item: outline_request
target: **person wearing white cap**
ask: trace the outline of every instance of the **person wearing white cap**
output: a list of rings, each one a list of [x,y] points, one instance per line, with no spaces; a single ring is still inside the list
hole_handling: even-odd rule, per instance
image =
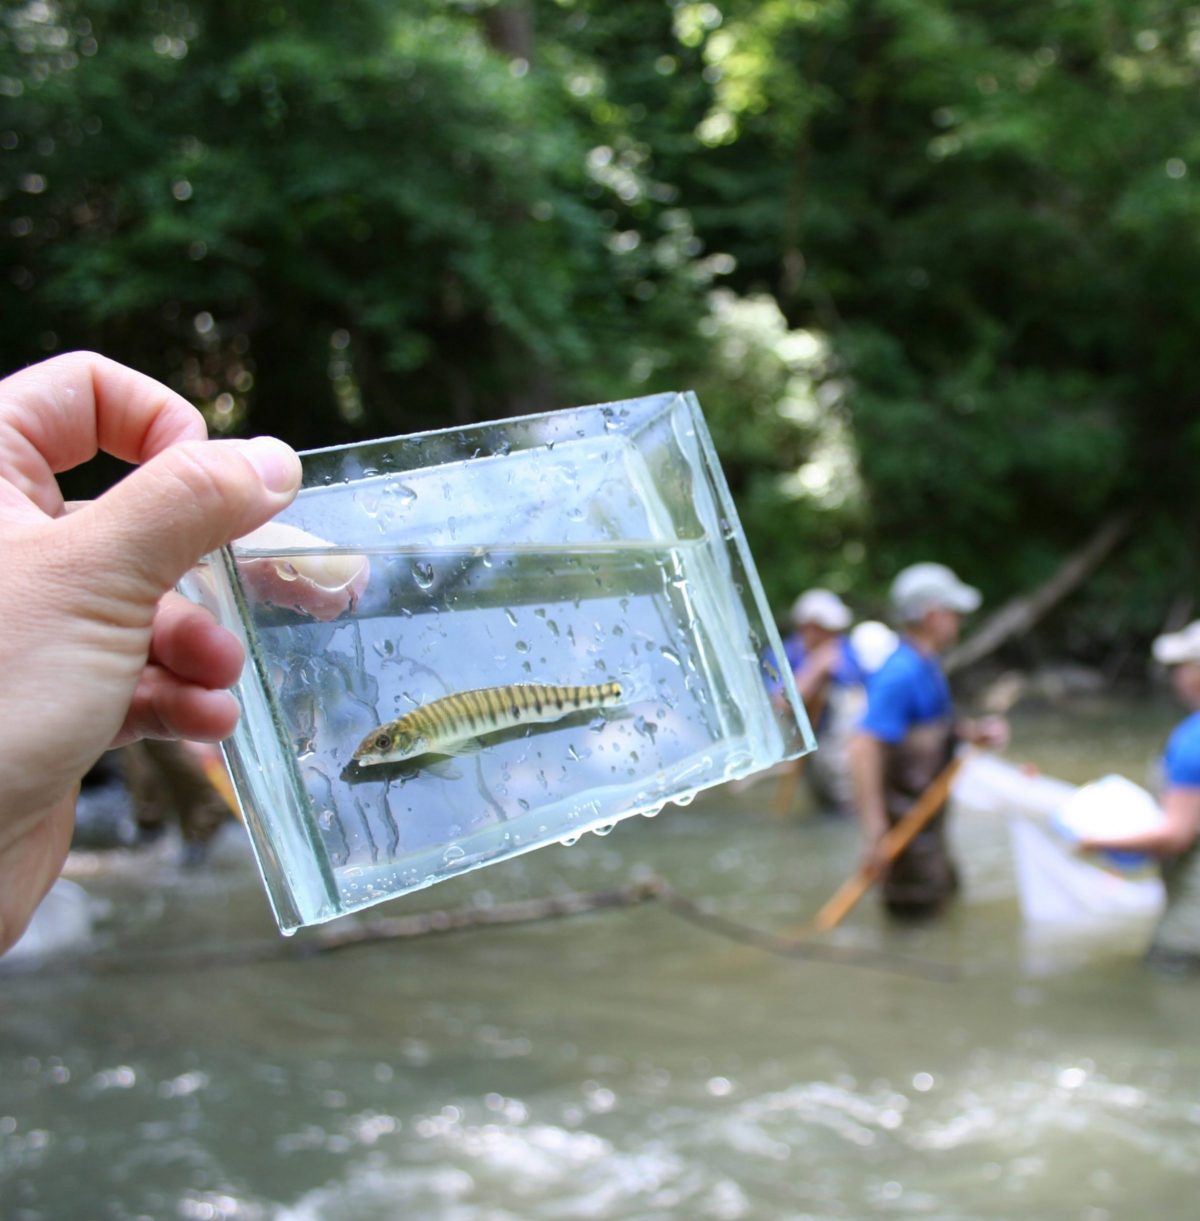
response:
[[[1120,836],[1081,838],[1075,847],[1082,852],[1109,851],[1146,853],[1161,859],[1168,903],[1152,938],[1147,960],[1164,968],[1195,971],[1200,969],[1200,619],[1177,632],[1160,635],[1152,644],[1153,657],[1168,668],[1178,698],[1191,712],[1168,737],[1162,761],[1163,785],[1160,797],[1163,820],[1150,829]]]
[[[864,860],[871,869],[883,873],[878,844],[889,827],[903,817],[948,763],[960,738],[1000,746],[1007,740],[1007,724],[998,718],[956,724],[949,686],[937,657],[958,640],[962,616],[979,608],[981,593],[958,578],[948,567],[935,563],[918,563],[902,570],[894,580],[889,595],[902,637],[898,645],[868,684],[867,710],[850,745],[851,768],[864,843]],[[945,845],[944,814],[939,813],[888,867],[882,881],[885,908],[896,917],[920,917],[937,913],[958,889],[957,871]]]
[[[800,595],[793,604],[791,618],[794,630],[784,641],[786,658],[795,678],[798,693],[807,707],[812,708],[814,701],[823,696],[829,684],[854,685],[862,682],[861,669],[845,635],[852,622],[852,612],[839,596],[827,589],[813,588]]]
[[[847,813],[852,809],[853,797],[846,756],[848,730],[860,710],[865,673],[846,634],[854,617],[849,607],[835,592],[824,588],[810,588],[798,597],[790,610],[793,630],[784,640],[785,655],[794,677],[797,691],[808,712],[820,747],[803,773],[818,805],[829,812]]]

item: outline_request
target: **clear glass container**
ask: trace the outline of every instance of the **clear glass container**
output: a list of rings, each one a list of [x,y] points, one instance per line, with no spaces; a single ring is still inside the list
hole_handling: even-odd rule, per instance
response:
[[[206,559],[183,583],[184,593],[210,608],[244,643],[248,661],[235,692],[243,715],[224,752],[276,918],[283,932],[326,920],[542,846],[609,829],[630,814],[654,815],[669,800],[683,805],[700,790],[801,755],[814,745],[777,633],[698,403],[691,393],[667,394],[305,453],[303,487],[294,504],[267,527]],[[423,720],[440,728],[415,757],[364,766],[354,761],[356,748],[381,728],[444,697],[496,688],[502,693],[438,705]],[[541,692],[538,718],[520,720],[521,710],[534,702],[532,683],[568,688],[567,694]]]

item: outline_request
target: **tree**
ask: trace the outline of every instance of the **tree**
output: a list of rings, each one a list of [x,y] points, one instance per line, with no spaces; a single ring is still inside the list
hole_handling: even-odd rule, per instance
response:
[[[649,275],[676,279],[672,291],[697,313],[698,289],[689,278],[645,261],[613,238],[624,183],[596,163],[587,120],[561,79],[490,45],[475,15],[428,1],[399,7],[375,0],[330,6],[305,0],[251,7],[204,0],[185,6],[64,3],[23,5],[7,13],[0,54],[9,109],[3,195],[14,221],[4,239],[6,317],[20,320],[1,340],[9,367],[38,352],[89,343],[163,378],[203,405],[216,427],[276,430],[303,446],[552,406],[582,388],[628,389],[622,338],[661,326],[662,305],[643,303],[637,292]]]
[[[1139,527],[1060,628],[1072,648],[1107,648],[1122,633],[1149,634],[1195,578],[1200,376],[1191,358],[1200,310],[1195,142],[1200,108],[1192,17],[1146,0],[951,5],[944,0],[488,0],[316,3],[31,0],[0,15],[0,163],[2,354],[8,368],[66,346],[94,346],[165,379],[203,406],[217,430],[277,432],[305,446],[687,386],[698,388],[770,592],[781,604],[814,580],[875,598],[896,568],[915,558],[944,558],[998,598],[1039,583],[1112,511],[1135,509]]]
[[[1195,551],[1198,369],[1189,356],[1200,322],[1198,192],[1193,168],[1200,114],[1194,28],[1188,13],[1137,0],[1052,7],[1030,3],[949,5],[941,0],[844,0],[818,5],[781,0],[731,0],[699,38],[718,83],[715,104],[699,130],[713,150],[684,186],[701,238],[724,243],[739,260],[734,287],[776,291],[792,325],[824,330],[852,426],[869,506],[864,540],[877,581],[908,560],[937,556],[963,569],[995,596],[1040,581],[1107,511],[1129,506],[1144,510],[1138,537],[1123,553],[1128,579],[1155,561],[1162,569],[1139,620],[1118,620],[1111,604],[1092,626],[1108,637],[1125,627],[1154,630],[1175,590],[1195,579]]]

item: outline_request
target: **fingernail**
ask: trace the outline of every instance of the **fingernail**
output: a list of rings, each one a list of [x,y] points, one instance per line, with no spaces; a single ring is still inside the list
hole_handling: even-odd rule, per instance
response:
[[[279,494],[294,492],[299,486],[302,476],[301,464],[296,452],[283,442],[273,437],[261,436],[239,443],[239,451],[255,468],[269,491]]]

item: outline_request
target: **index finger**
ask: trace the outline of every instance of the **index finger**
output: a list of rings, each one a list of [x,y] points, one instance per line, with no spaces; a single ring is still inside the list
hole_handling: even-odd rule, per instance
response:
[[[0,476],[10,479],[42,505],[47,477],[86,462],[101,450],[127,462],[142,463],[176,442],[205,439],[208,431],[200,411],[162,383],[96,353],[78,352],[55,357],[0,380]]]

